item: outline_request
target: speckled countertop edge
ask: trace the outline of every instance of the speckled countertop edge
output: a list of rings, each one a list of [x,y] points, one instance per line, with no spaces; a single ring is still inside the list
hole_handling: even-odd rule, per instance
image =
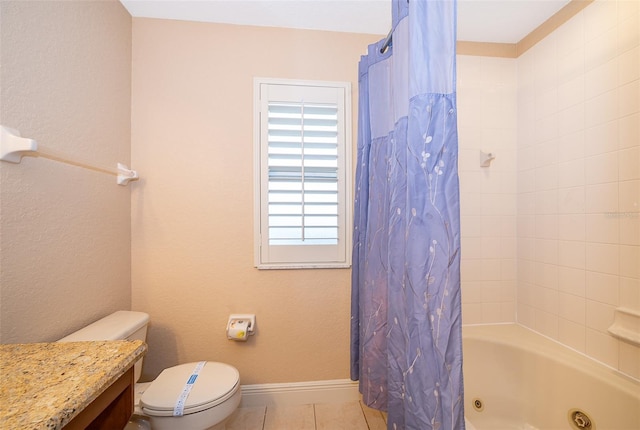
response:
[[[52,429],[61,429],[109,387],[114,382],[135,364],[147,351],[147,345],[141,341],[93,341],[87,342],[17,344],[0,345],[0,426],[3,430]]]

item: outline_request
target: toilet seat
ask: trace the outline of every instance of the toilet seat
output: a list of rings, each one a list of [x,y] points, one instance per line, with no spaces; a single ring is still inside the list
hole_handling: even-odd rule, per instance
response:
[[[184,405],[184,415],[192,414],[204,411],[220,404],[227,400],[235,394],[239,388],[239,372],[233,367],[225,363],[213,362],[206,362],[196,379]],[[171,417],[178,398],[192,374],[197,363],[193,362],[176,366],[164,370],[143,393],[140,402],[143,413],[149,416],[166,417]]]

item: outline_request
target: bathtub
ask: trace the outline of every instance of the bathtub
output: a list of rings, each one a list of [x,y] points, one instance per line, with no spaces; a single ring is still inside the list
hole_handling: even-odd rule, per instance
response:
[[[466,326],[463,329],[465,406],[467,430],[546,430],[575,429],[610,430],[640,430],[640,383],[519,325]],[[586,426],[589,418],[591,422],[591,427]],[[572,420],[582,425],[572,424]]]

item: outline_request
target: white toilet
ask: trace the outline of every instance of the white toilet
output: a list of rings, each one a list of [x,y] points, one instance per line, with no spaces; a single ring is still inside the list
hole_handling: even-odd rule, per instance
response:
[[[136,385],[134,418],[127,428],[143,429],[148,427],[146,421],[150,422],[151,430],[224,430],[226,421],[237,408],[241,399],[239,372],[232,366],[222,363],[215,362],[191,363],[179,365],[166,369],[151,383],[137,383],[141,375],[142,359],[136,363],[134,368]],[[149,314],[132,311],[117,311],[58,341],[63,342],[106,340],[145,340],[149,318]],[[179,398],[183,397],[188,381],[192,382],[184,404],[182,416],[173,416]],[[196,372],[195,381],[189,381]]]

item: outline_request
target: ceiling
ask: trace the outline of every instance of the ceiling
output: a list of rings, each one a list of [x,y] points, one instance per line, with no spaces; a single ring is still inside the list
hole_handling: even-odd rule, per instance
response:
[[[387,35],[391,25],[391,0],[120,0],[133,17],[142,17],[277,27],[284,27]],[[571,0],[458,0],[458,40],[478,42],[516,43],[568,3]]]

